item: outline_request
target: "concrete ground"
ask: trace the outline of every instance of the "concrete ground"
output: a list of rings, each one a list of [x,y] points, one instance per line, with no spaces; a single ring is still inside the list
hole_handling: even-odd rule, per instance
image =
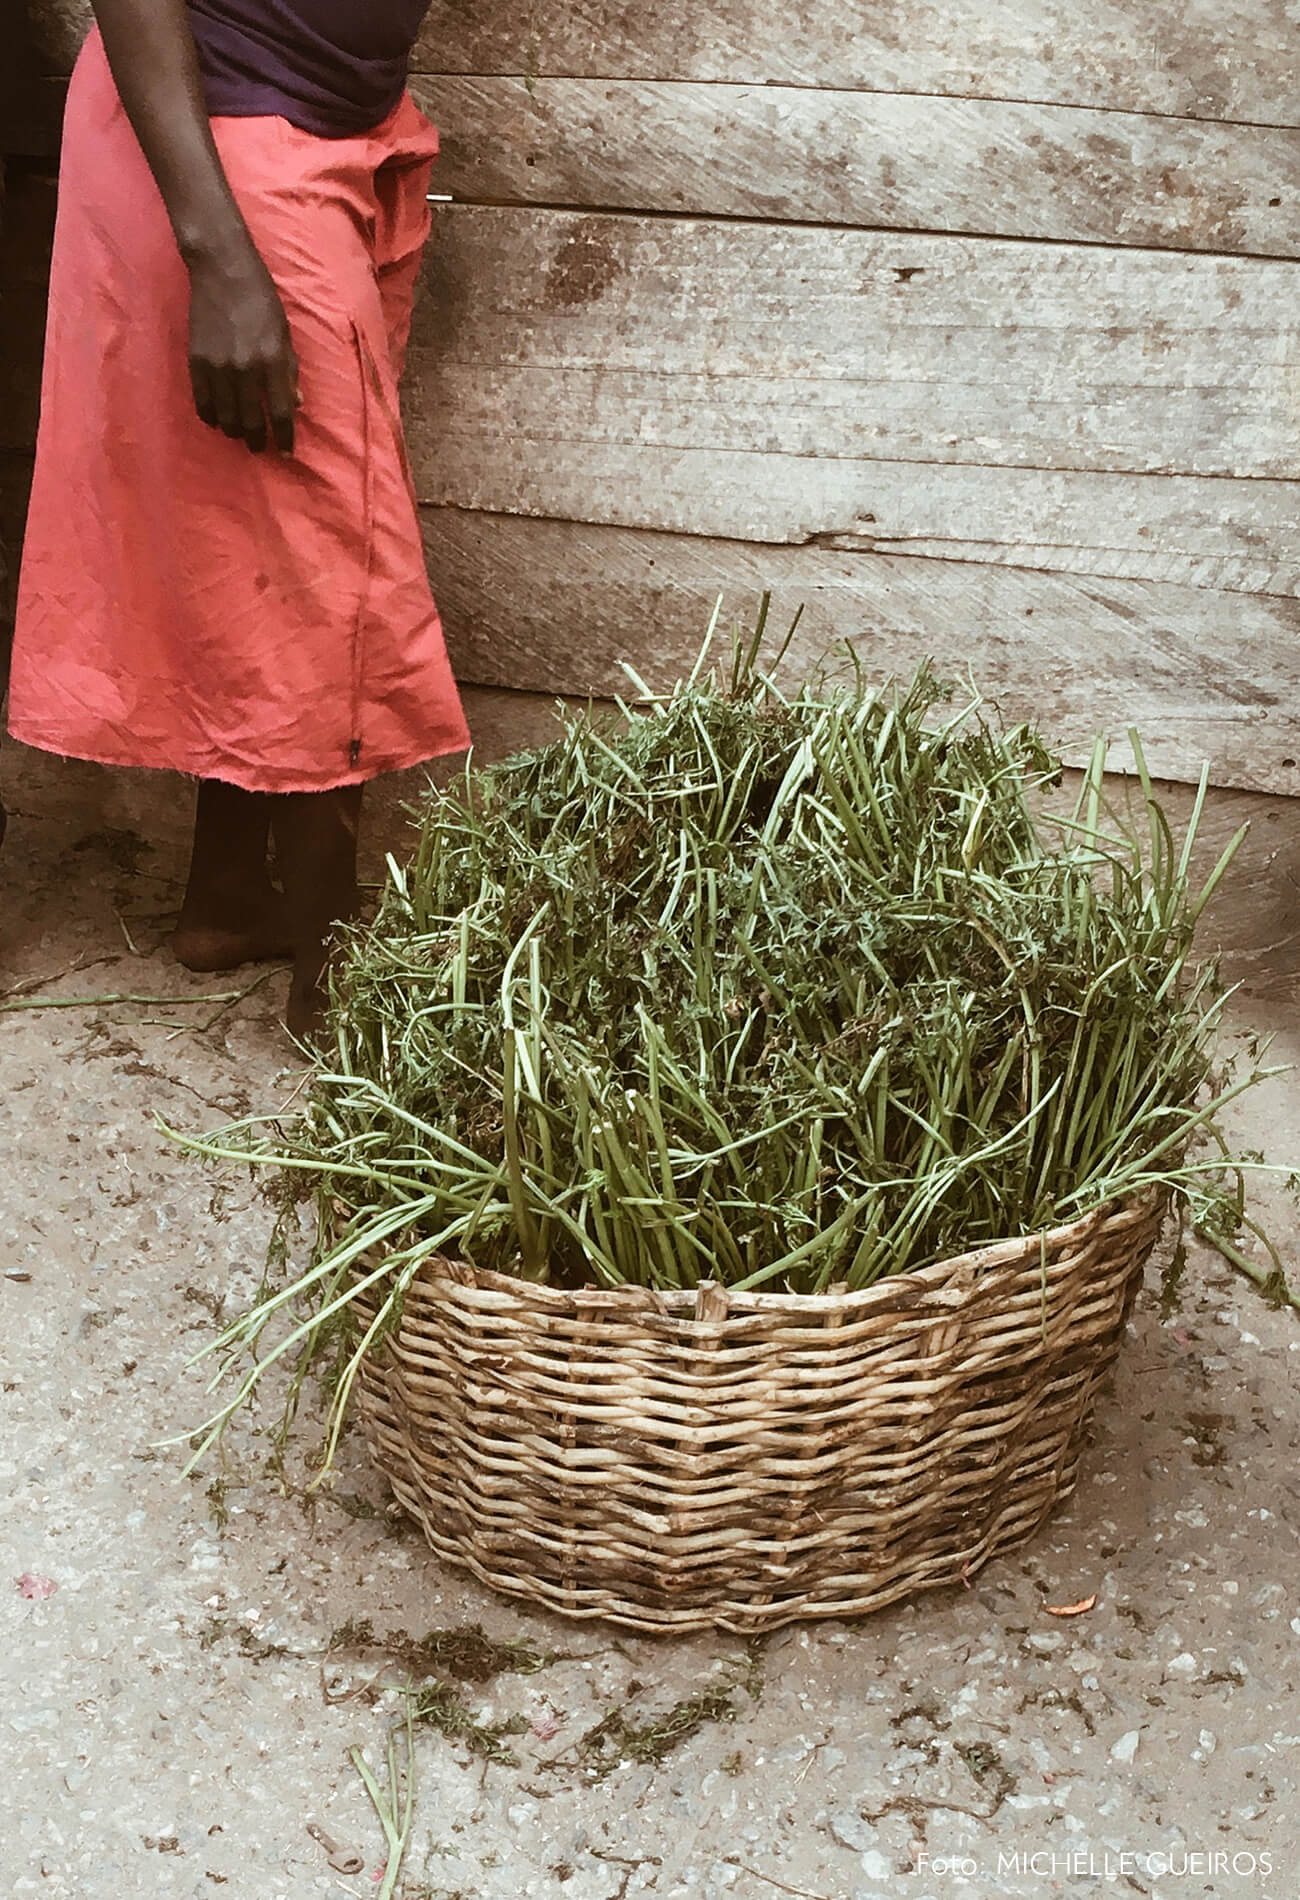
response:
[[[636,1900],[780,1900],[980,1900],[991,1895],[1246,1895],[1287,1900],[1300,1889],[1300,1566],[1297,1562],[1300,1325],[1214,1256],[1195,1249],[1176,1312],[1161,1315],[1155,1267],[1075,1494],[1034,1543],[955,1590],[861,1621],[791,1629],[749,1646],[725,1637],[656,1642],[528,1613],[436,1563],[412,1531],[390,1520],[358,1444],[346,1445],[335,1488],[309,1500],[297,1451],[277,1474],[269,1440],[244,1423],[195,1479],[180,1477],[184,1451],[158,1443],[204,1415],[204,1375],[186,1361],[254,1291],[271,1216],[246,1179],[216,1177],[170,1147],[154,1117],[195,1130],[290,1099],[301,1074],[277,1026],[280,973],[236,1003],[194,1000],[244,986],[185,975],[162,944],[183,873],[188,796],[178,782],[59,763],[11,747],[0,763],[12,823],[3,859],[3,991],[76,1006],[9,1011],[0,1018],[0,1298],[3,1302],[0,1567],[0,1892],[15,1895],[273,1900],[380,1892],[385,1840],[349,1751],[359,1746],[379,1774],[399,1681],[426,1631],[449,1687],[415,1743],[416,1819],[399,1892],[409,1900]],[[1216,836],[1253,816],[1247,853],[1211,920],[1242,988],[1235,1032],[1277,1031],[1281,1056],[1300,1055],[1300,804],[1222,795],[1211,813]],[[1296,1083],[1271,1082],[1236,1117],[1240,1138],[1300,1163]],[[371,812],[370,858],[401,842],[392,796]],[[1295,1211],[1279,1190],[1262,1195],[1288,1259],[1295,1261]],[[1068,1620],[1046,1612],[1096,1593],[1095,1609]]]

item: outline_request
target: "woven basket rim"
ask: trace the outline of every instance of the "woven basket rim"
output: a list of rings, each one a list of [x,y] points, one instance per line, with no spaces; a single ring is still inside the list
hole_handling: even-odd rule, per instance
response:
[[[1014,1268],[1037,1256],[1047,1260],[1087,1240],[1103,1227],[1125,1227],[1163,1219],[1169,1192],[1156,1186],[1102,1204],[1069,1222],[1023,1236],[986,1243],[978,1248],[885,1276],[863,1289],[804,1293],[738,1289],[712,1280],[684,1289],[661,1289],[630,1284],[612,1288],[589,1284],[573,1289],[452,1260],[434,1253],[421,1262],[418,1277],[427,1288],[446,1287],[463,1295],[469,1288],[494,1298],[550,1308],[555,1314],[617,1310],[625,1316],[637,1309],[664,1319],[688,1322],[751,1314],[787,1314],[816,1324],[825,1315],[841,1313],[857,1316],[914,1302],[964,1298],[974,1281],[1002,1268]]]

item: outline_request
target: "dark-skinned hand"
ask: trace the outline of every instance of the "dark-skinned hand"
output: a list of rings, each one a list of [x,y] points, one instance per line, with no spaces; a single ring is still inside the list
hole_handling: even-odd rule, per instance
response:
[[[272,442],[284,453],[293,452],[298,370],[283,306],[226,177],[213,134],[186,0],[92,0],[118,93],[161,195],[191,283],[190,370],[195,409],[202,420],[258,452]]]
[[[270,440],[281,453],[293,453],[295,413],[299,403],[297,362],[284,309],[270,274],[250,239],[222,257],[204,255],[190,260],[190,372],[196,411],[205,423],[246,444],[252,452],[263,452]]]

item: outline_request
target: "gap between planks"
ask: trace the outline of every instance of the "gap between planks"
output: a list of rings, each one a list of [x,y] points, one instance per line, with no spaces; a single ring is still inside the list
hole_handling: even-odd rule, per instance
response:
[[[944,90],[916,90],[874,87],[841,82],[823,87],[796,80],[703,80],[697,77],[658,73],[635,76],[639,83],[668,86],[715,87],[720,90],[791,92],[831,91],[910,100],[959,100],[974,103],[1082,111],[1135,119],[1154,118],[1191,127],[1219,126],[1249,130],[1300,130],[1300,116],[1289,120],[1236,118],[1163,111],[1156,107],[1121,106],[1055,97]],[[411,79],[474,82],[511,80],[530,88],[533,83],[566,82],[590,84],[624,84],[628,75],[609,72],[525,72],[521,70],[457,71],[412,66]]]
[[[824,88],[794,80],[699,80],[672,74],[656,75],[641,82],[658,85],[707,86],[734,90],[780,92],[832,91],[926,102],[934,100],[1086,112],[1122,119],[1157,119],[1169,125],[1286,132],[1300,129],[1300,116],[1289,120],[1241,118],[1162,111],[1157,107],[1117,106],[1083,99],[946,90],[919,91],[838,83]],[[627,75],[602,72],[550,72],[531,74],[516,70],[461,72],[412,66],[409,77],[414,80],[488,83],[497,80],[510,80],[528,87],[530,82],[623,83]],[[38,84],[45,103],[38,109],[42,126],[56,126],[61,119],[68,78],[65,74],[41,74]],[[36,156],[58,156],[56,139]]]
[[[1207,249],[1172,243],[1160,244],[1112,239],[1074,238],[921,226],[897,226],[721,211],[697,212],[651,207],[633,207],[584,202],[543,201],[523,198],[451,197],[443,202],[459,210],[511,210],[567,216],[581,215],[687,224],[715,224],[849,232],[902,240],[920,238],[1023,245],[1044,248],[1147,255],[1291,265],[1300,264],[1295,254],[1236,249]]]
[[[419,495],[418,507],[468,519],[537,522],[578,529],[651,534],[686,544],[717,541],[775,554],[801,549],[820,550],[865,562],[882,558],[938,566],[996,566],[1000,572],[1030,574],[1056,581],[1096,582],[1127,581],[1194,587],[1198,583],[1139,574],[1110,574],[1092,569],[1045,566],[1026,561],[998,563],[978,554],[918,552],[908,544],[913,540],[935,543],[947,538],[931,532],[905,537],[873,537],[855,528],[815,530],[799,538],[782,540],[728,533],[713,528],[688,529],[654,524],[615,522],[570,513],[482,507]],[[1229,596],[1239,591],[1251,599],[1294,603],[1300,598],[1294,590],[1262,588],[1242,590],[1203,584],[1198,591]],[[1026,544],[1016,540],[982,539],[970,545],[1013,548]],[[1053,543],[1040,540],[1033,545],[1065,551],[1080,549],[1076,541]],[[922,462],[914,465],[985,467],[1004,474],[1006,465],[964,464],[936,465]],[[1160,475],[1161,481],[1180,478]],[[1049,468],[1048,473],[1070,472]],[[1238,477],[1228,479],[1269,479]]]

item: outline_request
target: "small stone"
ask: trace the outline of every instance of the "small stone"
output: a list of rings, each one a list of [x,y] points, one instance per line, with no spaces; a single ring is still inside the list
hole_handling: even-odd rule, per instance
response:
[[[872,1849],[862,1854],[861,1863],[862,1871],[868,1878],[879,1881],[892,1879],[895,1871],[892,1861],[878,1850]]]
[[[1064,1645],[1065,1639],[1064,1635],[1058,1631],[1034,1632],[1028,1638],[1028,1644],[1036,1653],[1047,1654],[1057,1651]]]
[[[1138,1730],[1130,1730],[1121,1736],[1112,1747],[1110,1751],[1111,1759],[1123,1763],[1131,1763],[1134,1759],[1138,1748],[1140,1737]]]
[[[26,1733],[42,1729],[53,1729],[58,1727],[60,1723],[59,1712],[51,1707],[18,1713],[9,1718],[9,1725],[15,1732]]]
[[[871,1848],[875,1838],[875,1831],[856,1811],[849,1809],[840,1809],[830,1812],[827,1824],[831,1834],[838,1844],[852,1851],[863,1852]]]
[[[1217,1743],[1216,1737],[1212,1731],[1202,1728],[1199,1734],[1199,1745],[1204,1754],[1208,1756],[1214,1753]]]
[[[1189,1652],[1184,1651],[1171,1659],[1165,1666],[1165,1675],[1181,1675],[1190,1677],[1198,1673],[1199,1666],[1196,1657]]]

